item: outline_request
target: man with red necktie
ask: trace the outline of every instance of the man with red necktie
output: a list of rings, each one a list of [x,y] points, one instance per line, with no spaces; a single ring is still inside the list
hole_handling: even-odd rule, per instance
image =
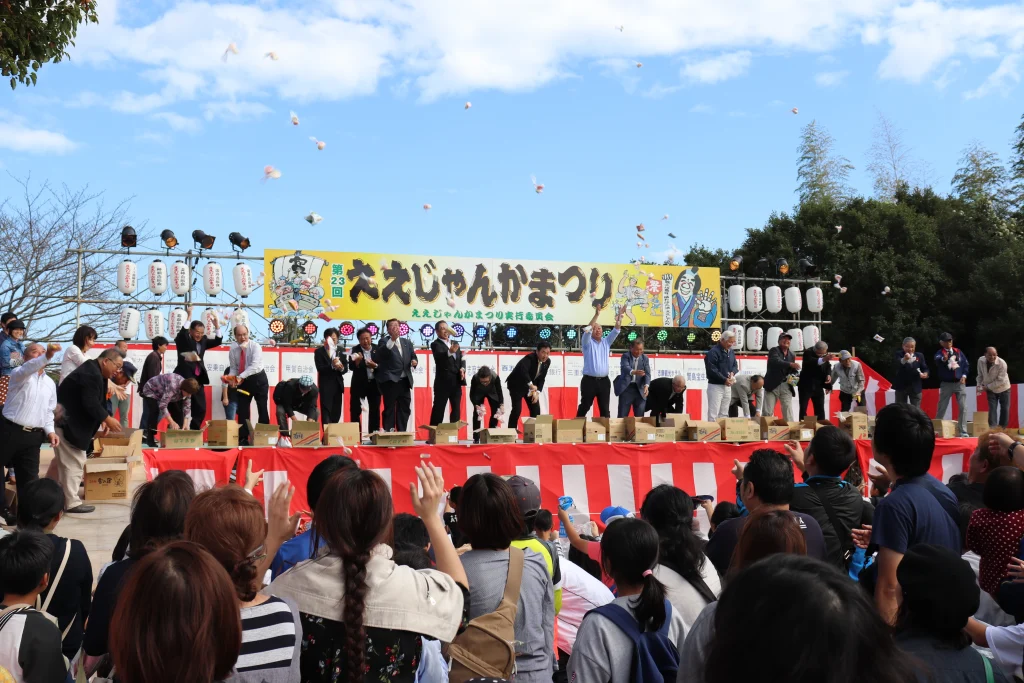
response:
[[[235,345],[229,350],[229,362],[230,378],[225,379],[237,388],[237,417],[241,425],[239,429],[239,444],[249,445],[249,426],[251,402],[255,397],[259,424],[270,424],[268,406],[269,383],[264,369],[261,346],[250,338],[248,328],[238,324],[234,329]]]

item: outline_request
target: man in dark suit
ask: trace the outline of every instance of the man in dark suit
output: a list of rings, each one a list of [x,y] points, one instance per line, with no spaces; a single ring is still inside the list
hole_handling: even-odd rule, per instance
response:
[[[509,428],[517,429],[523,401],[525,398],[531,416],[536,418],[540,413],[539,400],[550,364],[550,357],[551,347],[548,342],[542,341],[537,344],[536,351],[526,355],[519,361],[506,381],[506,385],[509,390],[511,407],[508,424]]]
[[[622,354],[620,362],[620,375],[615,379],[614,386],[615,394],[619,397],[617,417],[622,418],[627,417],[632,409],[634,417],[640,417],[644,415],[646,401],[651,380],[651,369],[648,357],[643,353],[644,347],[642,339],[636,338],[630,345],[630,350]]]
[[[828,345],[823,341],[819,341],[811,348],[806,350],[803,357],[798,386],[799,406],[799,416],[801,420],[806,416],[807,401],[811,400],[815,414],[819,420],[826,420],[825,399],[825,392],[831,390],[832,376],[832,367],[828,357]]]
[[[659,425],[664,417],[669,414],[680,414],[684,412],[686,384],[685,376],[677,374],[674,378],[663,377],[652,380],[649,387],[645,408],[650,414],[656,418]]]
[[[361,328],[356,334],[359,345],[354,348],[350,355],[350,365],[352,372],[350,392],[350,421],[361,425],[361,400],[366,398],[368,405],[368,433],[374,433],[380,429],[381,395],[375,377],[375,371],[378,366],[373,359],[372,335],[367,328]]]
[[[324,435],[326,439],[326,425],[340,422],[343,408],[344,386],[344,375],[348,369],[347,353],[337,347],[339,337],[337,328],[328,328],[324,333],[324,344],[314,352],[314,361],[317,372],[317,380],[321,410],[321,420],[324,427]]]
[[[436,324],[437,339],[430,345],[435,371],[433,385],[433,402],[430,420],[430,425],[435,426],[443,421],[445,407],[450,404],[449,422],[455,422],[461,419],[462,401],[462,388],[465,384],[465,364],[459,344],[450,339],[451,332],[445,320]]]
[[[788,377],[797,373],[800,367],[796,362],[796,357],[790,349],[792,337],[789,333],[782,332],[779,337],[777,347],[771,349],[768,355],[764,386],[765,398],[762,413],[762,417],[773,417],[776,403],[781,403],[782,418],[788,421],[792,419],[791,406],[794,393],[793,388],[787,381]]]
[[[383,421],[383,430],[405,432],[411,412],[411,391],[414,385],[413,370],[418,364],[412,343],[407,339],[400,336],[400,327],[398,319],[392,319],[387,322],[387,333],[374,349],[373,360],[379,366],[374,373],[384,402]]]
[[[192,398],[192,406],[190,430],[201,430],[207,411],[205,388],[210,383],[204,361],[205,352],[209,349],[222,345],[222,338],[218,336],[209,336],[206,332],[204,324],[200,321],[192,321],[187,329],[183,326],[175,337],[177,364],[173,372],[187,379],[194,378],[199,382],[200,389]],[[190,320],[192,313],[192,308],[188,307],[187,314]],[[216,330],[211,330],[209,334],[216,335]]]
[[[483,404],[485,401],[489,404],[491,412],[488,428],[496,428],[499,423],[498,417],[504,409],[504,397],[499,376],[486,366],[482,366],[473,377],[470,384],[469,399],[472,406],[473,416],[473,431],[474,443],[479,443],[479,431],[481,427],[481,416],[484,410]]]

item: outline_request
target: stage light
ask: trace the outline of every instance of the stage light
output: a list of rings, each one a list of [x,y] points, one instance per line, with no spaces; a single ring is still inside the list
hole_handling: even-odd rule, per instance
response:
[[[473,332],[474,337],[478,340],[482,340],[486,339],[488,335],[488,331],[486,325],[475,325]]]
[[[376,337],[379,331],[379,327],[376,324],[372,322],[366,325],[366,329],[372,334],[370,335]]]
[[[798,262],[798,269],[800,273],[806,276],[813,275],[816,268],[810,257],[803,257]]]
[[[716,330],[712,332],[711,336],[711,340],[714,342],[719,342],[721,338],[721,332],[718,330]]]
[[[135,229],[131,225],[127,225],[122,228],[121,235],[121,246],[127,248],[134,248],[137,244],[137,237]]]
[[[166,229],[160,233],[160,238],[164,245],[168,249],[177,247],[178,241],[173,231]]]
[[[610,330],[604,330],[602,336],[602,338],[607,338],[610,333]]]
[[[213,247],[215,240],[215,236],[209,235],[201,230],[194,230],[192,234],[193,241],[202,249],[210,249]]]
[[[761,257],[757,262],[755,268],[758,275],[762,276],[766,276],[770,269],[770,263],[767,257]]]
[[[550,339],[552,332],[551,328],[547,327],[542,327],[539,332],[539,339],[546,340]]]
[[[776,266],[777,272],[781,275],[786,276],[789,272],[789,268],[788,261],[784,258],[779,258],[776,262]]]
[[[400,322],[399,328],[400,332],[400,336],[407,336],[410,331],[409,325],[405,322]]]
[[[565,333],[565,338],[571,341],[576,339],[578,333],[576,327],[570,327]]]
[[[339,334],[343,337],[351,337],[355,333],[355,329],[354,325],[350,322],[343,322],[339,327]]]
[[[694,343],[696,340],[696,334],[692,332],[690,332],[687,336],[686,338],[688,343]]]
[[[668,331],[663,329],[658,331],[657,336],[657,340],[660,342],[665,342],[668,338]]]
[[[509,326],[505,328],[505,334],[507,339],[511,340],[515,339],[518,335],[518,329],[514,326]]]
[[[273,319],[269,324],[269,330],[271,333],[276,335],[284,332],[286,328],[286,324],[283,320],[277,319]]]
[[[317,331],[317,326],[315,322],[311,321],[307,321],[302,328],[304,334],[308,337],[312,337],[316,335]]]
[[[731,271],[738,271],[742,265],[743,259],[742,255],[738,254],[735,254],[730,261],[729,266]]]
[[[627,339],[630,343],[631,342],[635,341],[637,338],[637,333],[634,331],[630,331],[627,335]]]
[[[434,336],[435,330],[433,325],[427,323],[422,325],[419,332],[424,338],[428,339]]]
[[[250,247],[251,245],[249,238],[243,236],[238,232],[231,232],[229,235],[229,243],[237,250],[244,251]]]
[[[463,337],[465,333],[465,329],[463,325],[459,323],[454,323],[451,328],[453,336],[457,338]]]

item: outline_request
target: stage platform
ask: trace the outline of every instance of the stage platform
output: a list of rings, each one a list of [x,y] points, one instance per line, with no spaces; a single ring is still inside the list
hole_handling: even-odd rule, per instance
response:
[[[596,516],[607,505],[619,505],[635,511],[651,487],[664,483],[676,485],[694,495],[712,495],[717,500],[735,500],[734,459],[744,463],[755,449],[772,448],[782,451],[782,442],[735,443],[711,442],[576,444],[417,445],[404,447],[351,446],[352,456],[365,468],[376,470],[393,489],[395,512],[413,512],[408,492],[409,483],[416,481],[414,467],[425,460],[441,468],[447,489],[463,483],[472,474],[488,471],[503,475],[520,474],[539,483],[544,507],[555,511],[559,495],[572,495],[578,509]],[[233,467],[243,474],[250,460],[254,470],[265,469],[264,482],[256,487],[253,495],[265,501],[280,482],[288,480],[296,485],[292,511],[308,510],[304,485],[314,466],[329,455],[343,453],[339,447],[297,448],[247,447],[223,449],[144,449],[143,458],[147,480],[166,470],[185,470],[201,489],[228,483]],[[942,480],[967,469],[967,460],[977,444],[976,438],[937,439],[930,473]],[[857,440],[858,459],[865,473],[870,469],[871,441]]]

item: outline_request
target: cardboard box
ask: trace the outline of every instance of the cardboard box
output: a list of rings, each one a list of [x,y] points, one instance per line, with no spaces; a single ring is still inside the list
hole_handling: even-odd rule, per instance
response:
[[[130,477],[130,470],[129,463],[123,458],[105,457],[107,458],[91,458],[87,460],[84,466],[83,482],[85,487],[85,499],[90,501],[128,499],[128,484]],[[199,432],[191,432],[195,434],[202,434]]]
[[[380,432],[371,435],[371,443],[375,446],[410,446],[414,445],[414,433],[410,432]]]
[[[233,420],[213,420],[209,422],[207,429],[207,443],[209,446],[222,447],[237,447],[239,444],[239,430],[241,425]]]
[[[607,427],[599,421],[587,421],[584,426],[584,441],[587,443],[606,443],[608,440]]]
[[[427,425],[421,425],[417,428],[428,431],[427,444],[457,444],[459,441],[459,430],[469,424],[463,421],[443,423],[435,426]]]
[[[661,420],[660,427],[672,428],[674,432],[674,441],[686,441],[686,431],[689,421],[687,417],[681,414],[670,414]]]
[[[769,441],[784,441],[789,440],[790,428],[789,423],[785,420],[772,417],[761,417],[759,422],[760,438]]]
[[[275,446],[277,445],[280,434],[278,425],[272,425],[258,423],[252,427],[250,432],[253,436],[253,446]]]
[[[553,443],[580,443],[584,442],[584,431],[586,422],[586,418],[578,418],[574,419],[553,420]]]
[[[721,440],[733,442],[736,441],[748,441],[760,439],[760,430],[757,424],[746,418],[722,418],[717,421],[721,427]]]
[[[523,425],[523,443],[536,443],[541,444],[553,442],[553,428],[552,417],[549,415],[526,419]]]
[[[932,420],[933,425],[936,438],[955,438],[959,436],[957,430],[957,422],[950,420]]]
[[[360,424],[353,422],[345,422],[328,424],[326,430],[327,444],[333,446],[344,446],[357,445],[361,444],[361,439]]]
[[[721,426],[718,422],[696,421],[688,422],[687,431],[687,441],[721,441]]]
[[[203,435],[202,431],[182,430],[168,430],[161,435],[162,448],[195,448],[204,446]]]
[[[141,458],[143,431],[139,429],[125,429],[122,436],[116,437],[104,437],[94,440],[93,456],[110,457],[114,458],[121,457]]]
[[[846,413],[840,412],[836,415],[840,423],[840,428],[847,432],[854,439],[868,439],[868,416],[862,413]]]
[[[648,440],[647,433],[653,434],[656,426],[656,418],[652,417],[639,417],[630,416],[623,419],[624,423],[624,437],[627,442],[643,442]]]
[[[493,444],[516,443],[518,435],[516,429],[506,428],[491,428],[480,431],[480,444]]]
[[[819,420],[815,415],[807,415],[802,421],[803,427],[815,431],[823,427],[837,426],[826,420]]]
[[[813,438],[815,429],[809,428],[804,422],[788,422],[789,430],[789,440],[805,441],[809,441]]]
[[[602,418],[600,417],[593,420],[605,426],[608,442],[623,442],[627,440],[626,435],[626,418]]]
[[[663,426],[654,428],[655,437],[654,441],[660,443],[668,443],[676,441],[676,428],[672,427]]]
[[[973,422],[968,423],[968,433],[973,436],[977,437],[982,435],[989,430],[988,421],[989,411],[975,411],[973,418]]]
[[[292,447],[316,447],[321,445],[320,424],[314,421],[299,421],[293,419],[290,432],[290,439]]]

